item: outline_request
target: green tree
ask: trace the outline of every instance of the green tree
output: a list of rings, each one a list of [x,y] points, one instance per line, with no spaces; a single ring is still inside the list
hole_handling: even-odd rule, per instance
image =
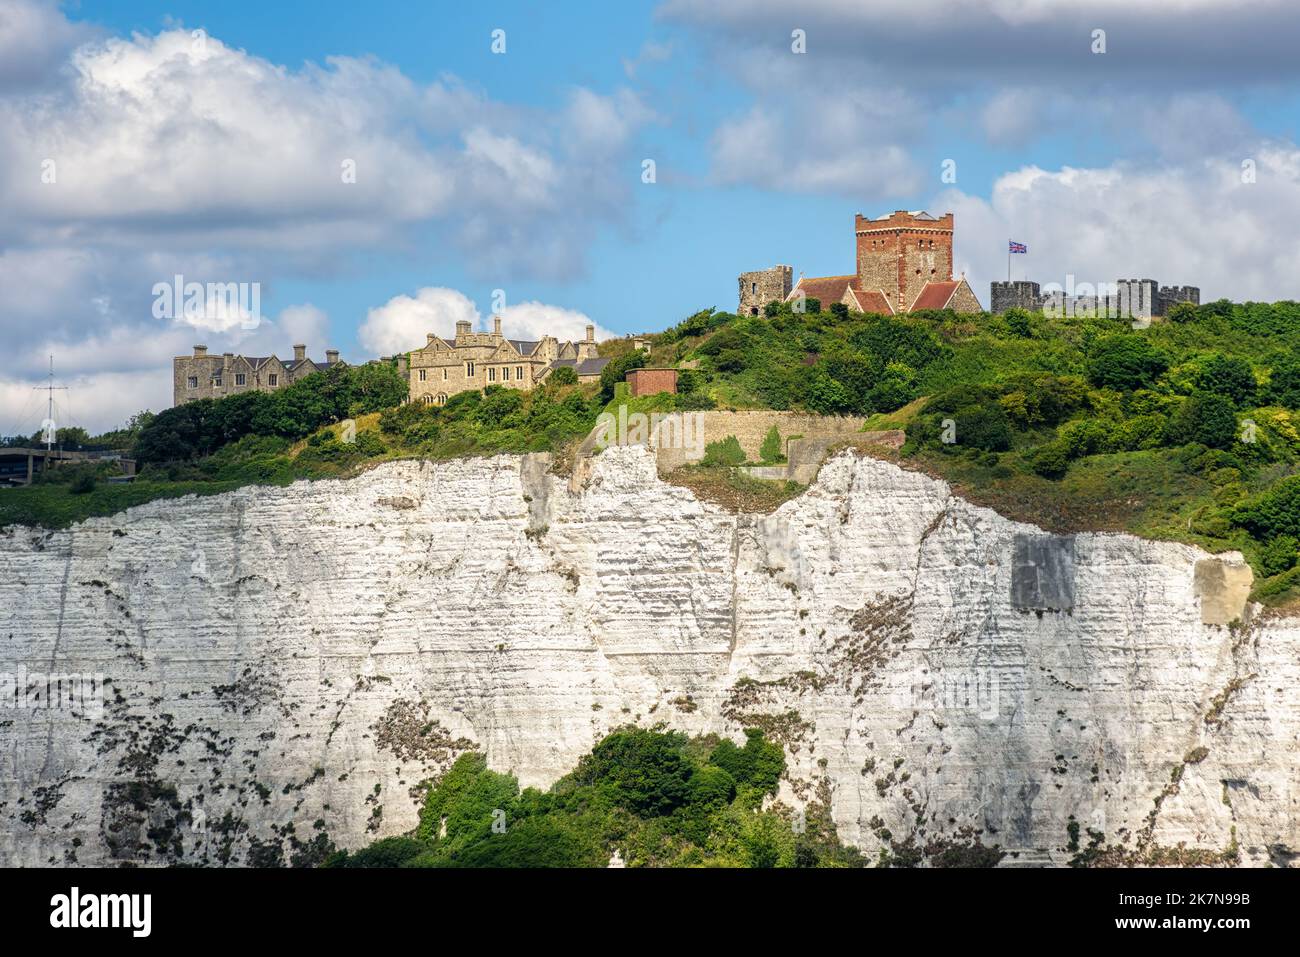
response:
[[[1185,401],[1170,420],[1167,432],[1167,441],[1177,445],[1196,443],[1212,448],[1223,449],[1229,448],[1237,438],[1237,420],[1232,404],[1223,396],[1212,393],[1196,393]]]
[[[1152,346],[1146,338],[1131,333],[1104,338],[1096,344],[1087,364],[1089,380],[1095,385],[1122,391],[1148,387],[1168,368],[1168,359]]]
[[[760,458],[763,463],[776,463],[785,461],[782,442],[778,427],[774,424],[767,433],[760,447]]]

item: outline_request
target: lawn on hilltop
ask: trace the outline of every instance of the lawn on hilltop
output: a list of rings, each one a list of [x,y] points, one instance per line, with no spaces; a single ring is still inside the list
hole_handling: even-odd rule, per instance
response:
[[[1003,316],[927,312],[900,317],[853,314],[809,300],[803,313],[773,302],[760,317],[705,310],[649,337],[648,353],[624,339],[601,343],[600,354],[611,359],[599,384],[581,384],[565,369],[530,394],[500,387],[454,395],[444,407],[399,404],[407,388],[394,367],[379,365],[329,369],[280,391],[193,402],[140,420],[111,439],[138,457],[142,470],[134,486],[108,486],[91,469],[67,467],[29,488],[0,491],[0,522],[57,527],[158,497],[354,474],[380,460],[571,450],[591,431],[600,412],[624,403],[636,410],[774,409],[869,416],[867,428],[904,428],[908,441],[893,459],[947,480],[966,498],[1053,531],[1111,530],[1192,543],[1212,551],[1241,550],[1256,570],[1256,600],[1285,605],[1300,595],[1300,303],[1179,305],[1168,319],[1139,330],[1121,319],[1049,316],[1014,311]],[[679,367],[679,393],[629,399],[620,383],[628,370],[642,365]],[[723,464],[701,483],[744,481]],[[356,421],[356,442],[342,442],[340,421]]]

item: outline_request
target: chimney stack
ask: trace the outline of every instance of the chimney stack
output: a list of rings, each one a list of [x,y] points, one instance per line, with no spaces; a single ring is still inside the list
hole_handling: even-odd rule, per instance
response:
[[[594,324],[587,324],[586,329],[586,342],[594,342]]]
[[[436,338],[435,334],[431,333],[426,333],[426,345],[432,344]]]
[[[293,347],[295,361],[303,361],[306,357],[306,344],[295,344]]]
[[[456,336],[458,339],[469,336],[471,331],[471,322],[467,320],[461,320],[456,322]]]
[[[207,355],[207,345],[194,345],[193,350],[193,354],[195,358],[204,357]]]
[[[338,358],[339,354],[338,350],[326,350],[326,358],[327,364],[332,365],[338,362]]]
[[[495,336],[500,337],[502,333],[501,325],[502,321],[500,316],[493,316],[493,330]]]

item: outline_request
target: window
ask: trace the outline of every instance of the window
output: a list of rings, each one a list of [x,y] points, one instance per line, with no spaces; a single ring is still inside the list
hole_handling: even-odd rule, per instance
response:
[[[442,377],[445,382],[448,378],[448,369],[444,368],[443,371],[443,375]]]
[[[222,387],[222,378],[219,376],[215,376],[213,379],[213,383],[214,387]]]
[[[510,381],[510,367],[503,367],[501,371],[502,371],[502,381]]]
[[[517,380],[522,381],[524,378],[524,367],[519,365],[516,369],[516,376]]]
[[[418,373],[418,377],[419,381],[426,381],[427,375],[427,370],[421,368]]]
[[[466,361],[466,370],[465,374],[467,378],[473,378],[475,375],[475,364],[471,361]]]
[[[242,386],[246,385],[246,374],[242,373],[237,373],[235,377],[235,382],[236,386]]]
[[[440,405],[445,405],[447,401],[448,397],[445,393],[440,393],[435,400],[435,404]]]
[[[268,382],[269,386],[274,387],[278,386],[278,374],[269,374],[268,378]]]
[[[430,394],[425,394],[420,397],[419,402],[424,405],[428,405],[433,404],[434,400]]]
[[[487,371],[487,377],[489,382],[496,382],[496,373],[497,371],[495,367],[490,367]]]
[[[198,376],[192,376],[188,378],[187,385],[188,389],[198,389]]]
[[[755,287],[757,286],[756,282],[751,282],[751,295],[756,295],[757,288]]]

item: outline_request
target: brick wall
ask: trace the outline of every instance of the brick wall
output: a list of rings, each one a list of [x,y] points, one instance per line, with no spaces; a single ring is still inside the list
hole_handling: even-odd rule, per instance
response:
[[[629,394],[634,397],[659,393],[677,393],[677,370],[665,368],[642,368],[630,371],[627,375]]]
[[[932,220],[919,219],[904,211],[897,211],[888,217],[872,219],[858,215],[855,219],[857,273],[864,288],[883,290],[895,310],[900,312],[908,309],[926,283],[932,281],[948,281],[952,279],[954,219],[952,213]]]

